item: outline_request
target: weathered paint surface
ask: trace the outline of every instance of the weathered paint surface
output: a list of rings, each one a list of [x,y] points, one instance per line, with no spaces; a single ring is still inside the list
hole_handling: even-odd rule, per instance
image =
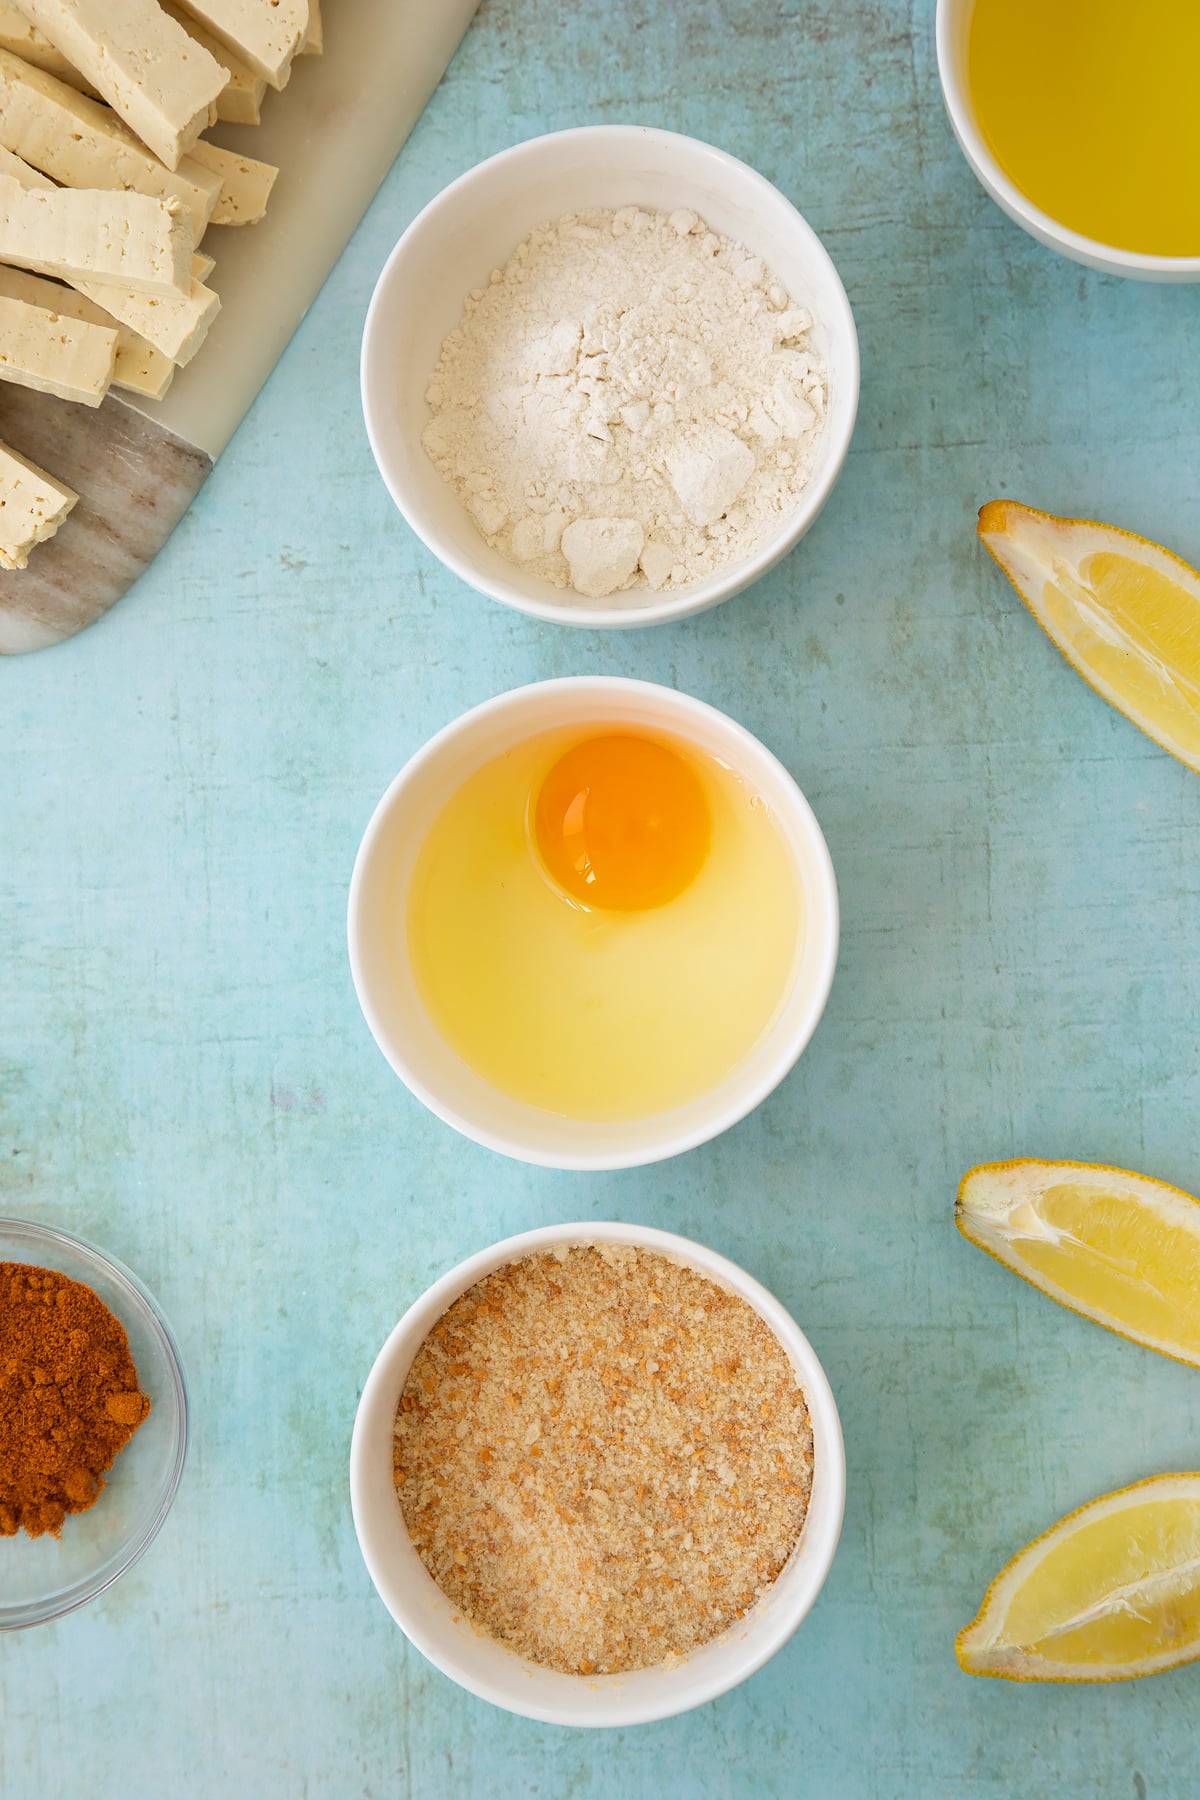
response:
[[[1200,784],[1091,694],[1047,643],[972,537],[976,505],[998,493],[1135,527],[1200,562],[1200,388],[1195,291],[1122,284],[1054,259],[1008,224],[975,186],[943,122],[932,57],[932,2],[486,0],[481,16],[390,180],[247,422],[155,567],[109,616],[70,644],[4,666],[0,852],[0,1206],[90,1234],[136,1267],[162,1299],[187,1357],[195,1410],[194,1450],[174,1514],[144,1562],[106,1597],[60,1624],[0,1642],[0,1789],[8,1800],[63,1794],[348,1799],[354,1796],[804,1796],[808,1800],[1172,1800],[1194,1794],[1198,1670],[1111,1690],[1020,1689],[959,1676],[951,1642],[1005,1557],[1069,1506],[1139,1476],[1200,1461],[1199,1380],[1060,1311],[958,1240],[950,1216],[957,1177],[974,1160],[1019,1153],[1115,1160],[1199,1190]],[[844,1408],[851,1490],[843,1546],[829,1585],[801,1635],[752,1683],[692,1716],[637,1731],[584,1737],[506,1717],[463,1695],[407,1648],[371,1590],[352,1535],[344,1472],[355,1398],[377,1346],[404,1306],[439,1270],[488,1240],[545,1221],[585,1215],[637,1218],[704,1238],[770,1283],[811,1333]],[[865,380],[857,441],[836,496],[802,548],[746,597],[677,628],[605,638],[545,628],[480,600],[443,572],[394,514],[368,456],[355,391],[360,321],[383,255],[421,203],[478,158],[532,133],[599,119],[665,124],[715,141],[761,168],[810,216],[841,267],[861,328]],[[425,736],[467,706],[523,680],[594,669],[670,681],[732,712],[765,739],[802,781],[829,836],[845,907],[841,967],[825,1021],[793,1078],[728,1138],[660,1169],[589,1179],[525,1170],[464,1144],[410,1101],[371,1044],[351,993],[342,930],[348,875],[361,828],[386,781]]]

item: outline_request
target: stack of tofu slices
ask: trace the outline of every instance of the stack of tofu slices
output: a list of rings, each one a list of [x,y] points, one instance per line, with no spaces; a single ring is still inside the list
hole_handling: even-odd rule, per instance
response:
[[[322,49],[317,0],[28,0],[0,0],[0,379],[97,408],[111,386],[156,399],[200,348],[221,303],[206,281],[215,264],[199,247],[208,226],[247,226],[262,218],[277,169],[207,142],[202,134],[219,120],[257,124],[265,91],[286,86],[294,56]],[[31,548],[53,535],[78,498],[69,488],[0,442],[0,568],[25,568]]]

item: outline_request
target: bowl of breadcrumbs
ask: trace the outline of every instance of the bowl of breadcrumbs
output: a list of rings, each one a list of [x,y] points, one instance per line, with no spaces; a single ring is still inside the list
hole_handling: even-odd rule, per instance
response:
[[[350,1477],[355,1525],[367,1568],[388,1610],[418,1650],[459,1685],[503,1708],[548,1722],[581,1726],[621,1726],[666,1717],[705,1703],[749,1677],[786,1643],[809,1611],[831,1566],[841,1528],[846,1470],[837,1410],[827,1379],[804,1335],[778,1301],[746,1272],[699,1244],[649,1227],[586,1223],[538,1229],[501,1242],[452,1269],[411,1307],[385,1342],[363,1390],[353,1437]]]

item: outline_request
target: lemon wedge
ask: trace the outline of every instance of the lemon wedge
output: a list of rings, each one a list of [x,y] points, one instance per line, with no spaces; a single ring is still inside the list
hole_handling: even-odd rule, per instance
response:
[[[1148,1177],[1101,1165],[1026,1160],[980,1165],[962,1177],[956,1207],[956,1222],[963,1235],[1061,1304],[1123,1336],[1180,1361],[1200,1367],[1200,1202],[1184,1191]]]
[[[1170,552],[1130,532],[1100,523],[1052,516],[1011,500],[986,503],[979,515],[978,534],[1039,623],[1081,676],[1159,745],[1200,773],[1200,573]]]
[[[1200,1473],[1163,1474],[1098,1499],[1073,1512],[1017,1554],[990,1586],[976,1619],[957,1636],[956,1655],[967,1673],[1024,1681],[1111,1681],[1148,1675],[1200,1657]]]

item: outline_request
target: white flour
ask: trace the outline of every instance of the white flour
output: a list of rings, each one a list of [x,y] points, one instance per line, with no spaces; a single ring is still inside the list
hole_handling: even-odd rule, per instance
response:
[[[692,212],[654,213],[630,207],[568,215],[534,232],[469,300],[461,323],[446,339],[425,395],[432,413],[422,437],[427,453],[464,502],[487,543],[513,562],[591,599],[634,587],[677,588],[751,553],[792,508],[809,477],[825,411],[825,371],[805,341],[812,321],[756,256],[713,233]]]

